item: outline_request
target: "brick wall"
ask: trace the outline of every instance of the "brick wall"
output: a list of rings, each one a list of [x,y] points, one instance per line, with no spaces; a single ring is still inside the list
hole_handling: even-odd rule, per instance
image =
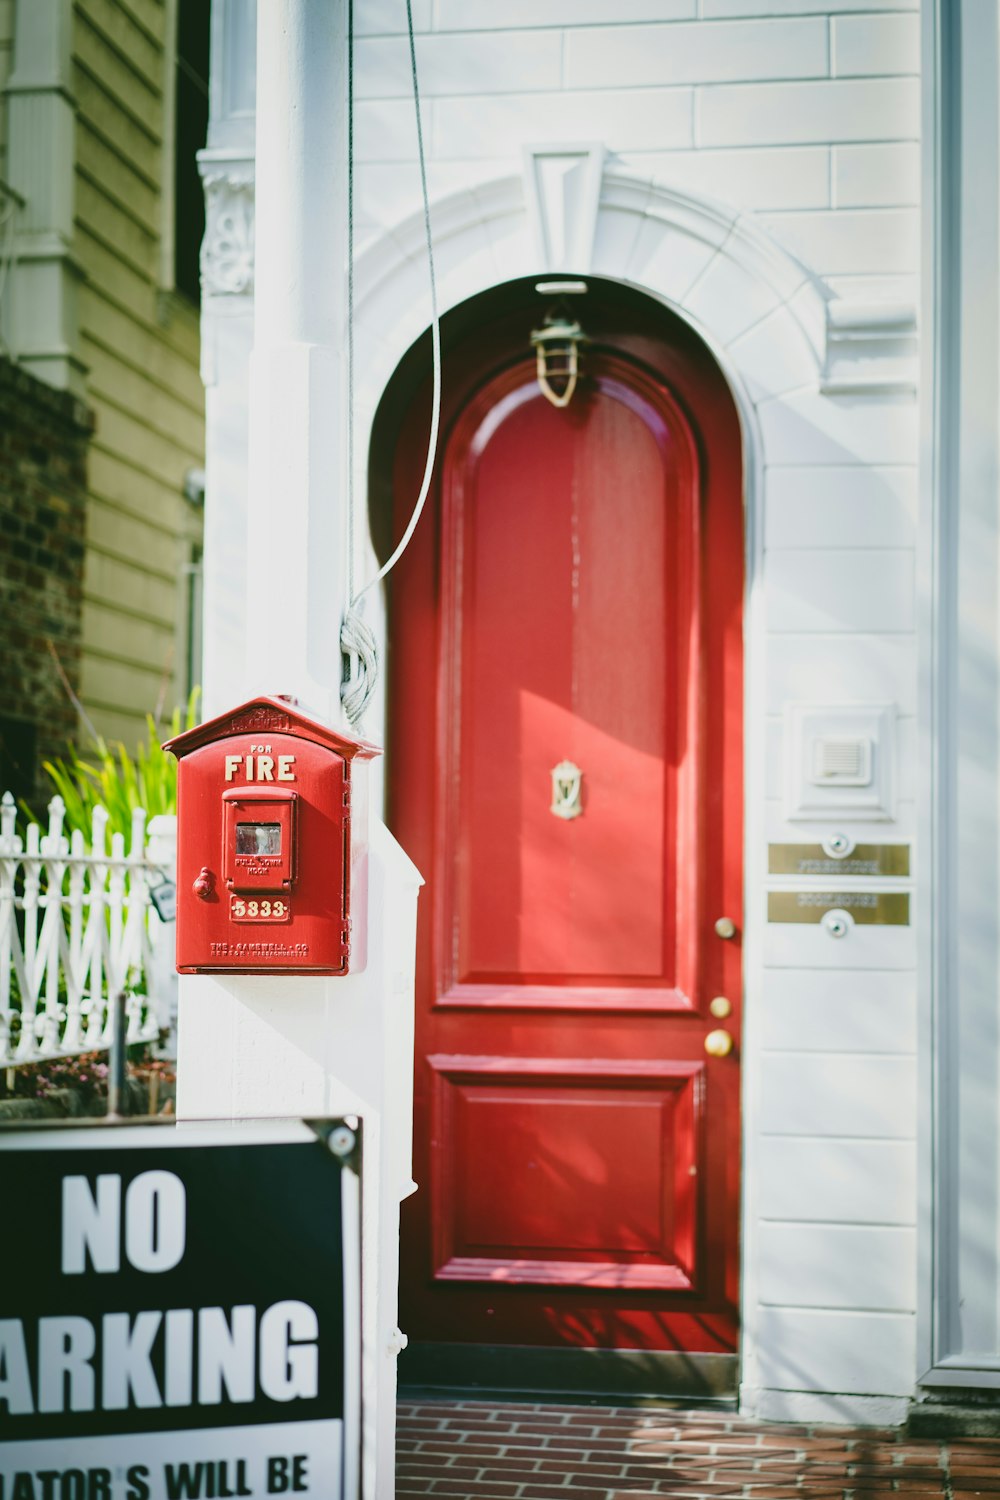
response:
[[[46,796],[39,769],[44,758],[62,752],[77,727],[77,717],[53,655],[54,651],[74,691],[78,690],[86,493],[86,459],[93,423],[89,410],[70,395],[47,386],[6,360],[0,360],[0,640],[0,789],[9,788],[19,795]]]

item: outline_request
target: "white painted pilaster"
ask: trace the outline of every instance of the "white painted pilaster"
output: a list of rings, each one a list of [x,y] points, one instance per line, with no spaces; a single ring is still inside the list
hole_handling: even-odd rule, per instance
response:
[[[346,8],[316,5],[307,0],[266,1],[258,13],[257,87],[255,333],[251,372],[250,477],[248,496],[246,661],[247,689],[292,692],[310,709],[336,721],[341,718],[339,629],[345,603],[343,413],[341,357],[346,279]],[[281,600],[280,620],[267,602]]]
[[[247,396],[254,321],[253,288],[254,171],[252,142],[244,154],[208,149],[199,158],[206,195],[206,232],[201,251],[202,309],[201,334],[201,369],[206,391],[206,494],[204,537],[206,563],[203,608],[203,712],[209,717],[223,710],[233,700],[234,686],[243,680],[246,648],[246,559],[249,417]]]
[[[202,311],[202,374],[206,389],[206,466],[203,709],[207,717],[224,710],[244,676],[246,644],[246,549],[249,427],[248,388],[254,321],[255,121],[256,71],[256,0],[212,0],[210,110],[207,145],[198,158],[206,197],[206,229],[201,251]]]
[[[204,373],[208,392],[205,564],[206,712],[214,713],[261,690],[290,693],[320,718],[341,722],[339,626],[344,607],[346,534],[345,391],[340,368],[346,301],[346,7],[307,0],[259,0],[254,88],[250,6],[215,0],[213,12],[212,119],[202,163],[208,223],[202,252]],[[418,873],[378,819],[373,817],[367,891],[353,891],[351,902],[368,901],[368,965],[363,973],[329,979],[306,976],[182,976],[180,985],[178,1115],[182,1117],[321,1116],[357,1113],[364,1121],[363,1212],[363,1494],[366,1500],[392,1500],[394,1457],[399,1202],[413,1189],[410,1175],[413,1053],[413,985]]]
[[[400,1201],[411,1192],[414,985],[413,966],[419,874],[384,826],[375,820],[369,862],[369,956],[365,973],[327,979],[298,976],[181,976],[177,1111],[180,1118],[329,1117],[356,1112],[364,1121],[362,1286],[364,1452],[364,1500],[393,1500]]]

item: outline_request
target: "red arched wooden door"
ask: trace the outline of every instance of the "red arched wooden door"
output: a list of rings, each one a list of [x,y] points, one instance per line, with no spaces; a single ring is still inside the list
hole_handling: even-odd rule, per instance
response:
[[[527,355],[452,398],[454,414],[438,468],[437,511],[399,567],[392,598],[389,813],[396,834],[429,881],[420,914],[414,1174],[420,1189],[404,1213],[401,1323],[414,1342],[733,1353],[737,1335],[740,951],[742,896],[742,530],[738,422],[723,383],[695,371],[687,391],[675,350],[670,385],[645,362],[608,347],[588,352],[585,378],[568,408],[559,411],[543,397]],[[397,457],[398,520],[406,517],[424,424],[405,426]],[[706,1034],[723,1028],[738,1044],[725,1058],[706,1053]],[[721,916],[738,925],[731,941],[714,930]]]

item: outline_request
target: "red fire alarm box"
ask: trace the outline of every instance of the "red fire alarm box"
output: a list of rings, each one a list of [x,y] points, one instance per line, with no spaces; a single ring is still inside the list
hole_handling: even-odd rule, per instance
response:
[[[262,696],[174,738],[163,746],[178,757],[178,868],[175,963],[181,973],[216,972],[342,974],[365,967],[365,888],[367,853],[367,764],[378,748],[334,730],[303,714],[290,700]]]

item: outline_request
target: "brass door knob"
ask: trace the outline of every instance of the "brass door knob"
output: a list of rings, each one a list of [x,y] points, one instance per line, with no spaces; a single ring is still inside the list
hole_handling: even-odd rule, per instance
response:
[[[710,1032],[706,1035],[704,1042],[705,1050],[708,1055],[721,1058],[727,1056],[733,1049],[733,1040],[731,1035],[723,1029],[718,1029]]]
[[[709,1008],[712,1015],[718,1019],[725,1019],[729,1017],[732,1011],[732,1007],[728,998],[720,995],[713,998],[710,1003]]]
[[[716,934],[721,938],[727,940],[732,939],[736,933],[736,926],[732,919],[725,917],[720,917],[714,924]]]

